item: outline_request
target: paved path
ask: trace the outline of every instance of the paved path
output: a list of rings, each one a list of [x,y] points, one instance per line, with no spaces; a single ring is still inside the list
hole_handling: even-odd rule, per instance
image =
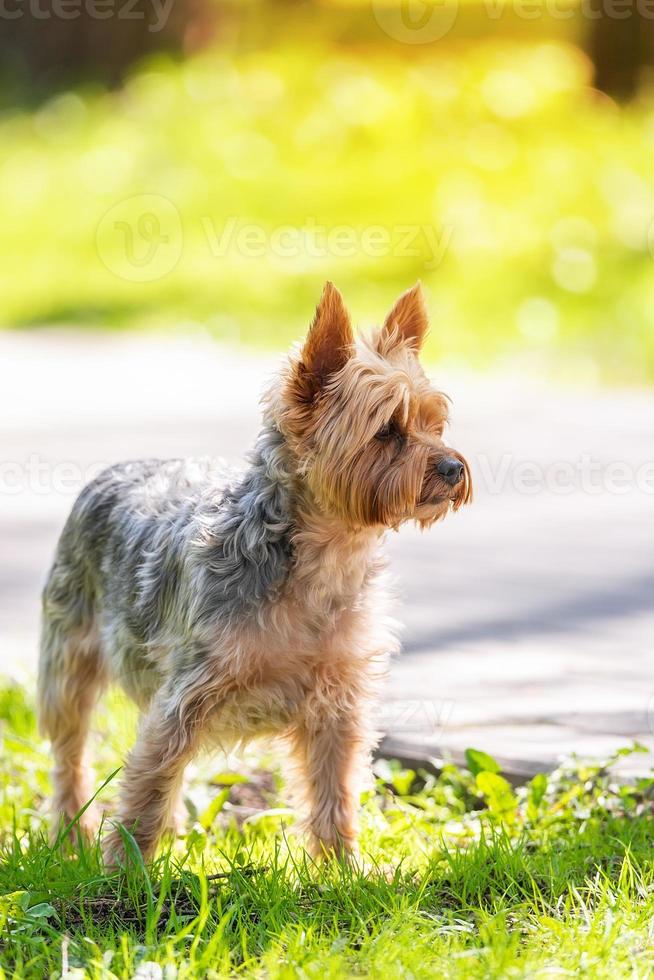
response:
[[[530,377],[498,376],[482,379],[441,367],[435,378],[454,398],[453,444],[470,455],[476,479],[476,504],[423,535],[409,528],[388,539],[400,597],[398,613],[405,625],[404,654],[392,670],[383,717],[393,751],[440,756],[474,745],[508,760],[516,773],[554,764],[561,754],[575,752],[598,756],[636,738],[654,748],[654,449],[654,393],[559,391]],[[236,459],[257,430],[257,395],[276,360],[253,358],[217,347],[205,336],[102,336],[48,333],[0,334],[0,672],[30,679],[34,669],[39,588],[59,529],[81,480],[98,464],[140,455],[217,454]],[[653,759],[637,754],[623,767],[648,769]]]

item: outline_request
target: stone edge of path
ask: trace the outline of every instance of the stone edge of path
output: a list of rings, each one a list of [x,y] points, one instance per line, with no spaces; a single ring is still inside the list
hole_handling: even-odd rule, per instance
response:
[[[436,743],[417,740],[408,740],[389,735],[384,737],[374,753],[375,759],[396,759],[406,768],[417,770],[422,769],[435,774],[440,773],[446,764],[452,763],[461,768],[467,768],[464,750],[447,747],[439,747]],[[569,755],[554,759],[537,761],[505,756],[494,752],[493,757],[500,767],[501,774],[514,787],[524,785],[539,773],[549,774],[563,764],[573,763],[593,765],[599,765],[603,759]],[[620,760],[609,768],[613,781],[619,784],[631,784],[638,778],[654,778],[654,765],[647,767],[635,767],[628,757]],[[650,763],[654,764],[653,753],[645,753],[641,758],[644,763],[646,754]]]
[[[418,741],[406,741],[393,736],[385,736],[375,751],[375,759],[397,759],[405,768],[422,769],[438,774],[448,762],[463,768],[467,768],[464,751],[454,749],[441,749],[432,743],[422,743]],[[500,768],[502,775],[514,786],[523,785],[540,772],[551,772],[557,765],[550,763],[536,763],[532,761],[493,755]]]

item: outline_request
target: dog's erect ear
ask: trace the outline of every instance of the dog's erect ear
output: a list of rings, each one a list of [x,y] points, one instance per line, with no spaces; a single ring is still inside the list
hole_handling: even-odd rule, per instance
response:
[[[429,327],[428,318],[422,287],[419,281],[415,286],[403,293],[396,302],[385,320],[381,333],[381,339],[395,336],[401,342],[409,343],[416,351],[420,350]]]
[[[354,339],[350,319],[341,294],[331,282],[326,282],[301,356],[301,362],[305,372],[313,378],[316,386],[320,387],[336,372],[343,367],[351,355]]]

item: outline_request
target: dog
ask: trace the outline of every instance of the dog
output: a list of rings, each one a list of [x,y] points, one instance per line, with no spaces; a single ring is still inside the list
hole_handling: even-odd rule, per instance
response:
[[[374,715],[379,686],[398,640],[388,618],[381,542],[385,531],[412,520],[425,528],[472,499],[471,475],[466,459],[443,442],[449,400],[430,386],[418,358],[429,324],[420,284],[400,296],[381,327],[356,340],[341,293],[327,282],[304,345],[294,350],[264,399],[263,425],[245,469],[236,473],[211,460],[136,461],[111,466],[82,490],[64,527],[44,590],[38,688],[40,726],[53,745],[54,814],[90,837],[98,831],[93,805],[79,815],[92,794],[83,752],[92,710],[106,684],[117,681],[142,711],[137,739],[123,769],[116,821],[104,840],[104,856],[111,865],[125,861],[125,827],[149,860],[164,832],[176,829],[185,767],[202,748],[230,748],[256,737],[282,736],[292,758],[308,853],[315,856],[356,853],[358,800],[376,740]]]

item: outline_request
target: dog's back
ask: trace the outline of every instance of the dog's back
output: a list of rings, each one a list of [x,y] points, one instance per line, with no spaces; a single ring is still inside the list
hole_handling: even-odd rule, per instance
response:
[[[108,468],[83,489],[73,507],[61,535],[43,593],[43,608],[40,671],[40,700],[43,710],[43,727],[49,733],[47,704],[52,692],[51,669],[58,673],[60,658],[74,656],[86,663],[92,655],[103,660],[97,667],[119,680],[141,704],[159,683],[156,675],[143,687],[148,674],[158,671],[158,666],[147,654],[147,649],[171,609],[182,572],[185,551],[184,542],[192,531],[192,522],[211,479],[211,491],[215,496],[221,494],[216,468],[207,460],[144,460],[118,464]]]

